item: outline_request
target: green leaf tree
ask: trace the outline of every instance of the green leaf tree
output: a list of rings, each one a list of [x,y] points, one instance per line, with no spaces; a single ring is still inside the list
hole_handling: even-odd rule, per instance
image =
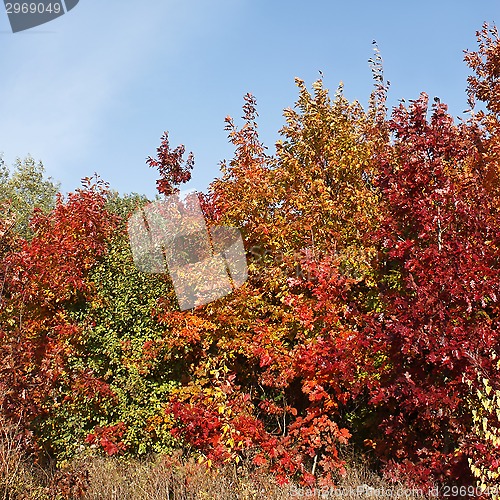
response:
[[[9,202],[9,208],[15,218],[14,231],[23,237],[31,237],[33,233],[29,226],[29,221],[36,207],[46,214],[55,207],[56,196],[59,191],[59,184],[50,177],[46,178],[43,163],[36,161],[30,155],[23,160],[17,158],[11,170],[0,157],[0,203]]]

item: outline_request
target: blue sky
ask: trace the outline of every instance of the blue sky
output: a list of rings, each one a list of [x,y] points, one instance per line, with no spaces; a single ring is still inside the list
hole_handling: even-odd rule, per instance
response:
[[[347,98],[366,104],[373,84],[367,60],[373,55],[372,40],[376,39],[383,56],[386,78],[391,81],[389,105],[396,105],[399,98],[414,99],[423,91],[448,103],[452,114],[458,117],[467,107],[465,90],[468,71],[463,61],[463,49],[476,49],[475,33],[485,21],[500,23],[500,3],[496,0],[467,1],[427,0],[418,2],[353,0],[346,2],[319,0],[309,3],[292,0],[148,0],[143,2],[127,0],[82,0],[72,11],[50,23],[25,32],[11,34],[6,13],[0,5],[0,149],[7,163],[29,154],[44,163],[47,173],[61,182],[63,192],[78,188],[81,178],[97,172],[119,192],[140,192],[154,197],[156,172],[146,166],[145,157],[154,154],[163,130],[169,130],[172,146],[182,143],[195,154],[196,165],[188,188],[204,190],[219,171],[218,163],[233,154],[224,130],[224,116],[240,117],[244,94],[249,91],[257,97],[261,138],[272,150],[283,122],[282,109],[293,105],[298,96],[293,77],[301,77],[309,86],[323,71],[325,84],[333,93],[342,80]]]

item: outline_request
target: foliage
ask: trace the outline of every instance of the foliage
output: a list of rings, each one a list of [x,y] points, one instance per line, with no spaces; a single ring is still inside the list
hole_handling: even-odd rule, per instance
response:
[[[157,159],[148,156],[147,163],[150,167],[159,169],[160,178],[157,182],[157,189],[159,193],[167,196],[179,192],[178,185],[188,182],[191,177],[190,171],[194,166],[194,156],[190,152],[184,166],[184,161],[183,156],[185,152],[184,146],[179,146],[172,151],[169,145],[168,132],[165,132],[161,139],[161,143],[157,150]]]
[[[13,229],[23,237],[31,237],[32,233],[29,227],[29,221],[35,208],[40,208],[45,214],[54,208],[59,185],[50,178],[46,179],[44,175],[45,171],[42,162],[36,163],[33,158],[28,157],[23,160],[16,159],[12,172],[0,157],[0,203],[10,202],[10,211],[14,214],[16,222]]]
[[[236,147],[235,158],[223,166],[223,177],[213,183],[206,205],[212,221],[242,227],[250,252],[250,280],[230,298],[194,311],[179,332],[171,314],[163,316],[174,337],[190,348],[189,364],[192,397],[184,408],[194,404],[201,411],[203,379],[211,380],[203,365],[222,366],[235,378],[243,394],[248,394],[268,433],[282,436],[281,444],[297,463],[304,464],[303,477],[308,481],[318,465],[326,475],[332,467],[343,468],[336,458],[336,444],[353,435],[356,443],[363,437],[391,477],[404,473],[418,485],[471,483],[473,479],[468,464],[472,415],[464,405],[479,367],[497,383],[490,358],[498,349],[498,260],[499,256],[496,152],[497,136],[490,114],[475,115],[469,122],[455,125],[444,104],[435,104],[429,120],[427,96],[423,94],[407,108],[401,105],[381,124],[385,89],[379,78],[372,104],[379,107],[364,113],[357,103],[349,104],[339,91],[331,103],[321,81],[314,83],[312,96],[298,79],[299,97],[295,110],[285,110],[286,124],[274,158],[268,156],[258,140],[254,97],[246,95],[242,129],[237,129],[229,117],[226,121],[230,139]],[[191,421],[198,433],[187,441],[198,448],[205,423]],[[500,46],[490,42],[488,56],[493,61]],[[484,101],[498,94],[479,94]],[[482,73],[492,88],[497,84]],[[182,414],[177,401],[174,414]]]
[[[497,30],[485,25],[478,35],[479,49],[464,56],[473,73],[469,80],[470,118],[457,124],[440,101],[430,107],[426,93],[387,114],[386,102],[389,83],[385,82],[378,48],[370,61],[375,85],[367,110],[345,98],[341,84],[332,98],[320,79],[309,88],[297,78],[298,98],[294,108],[284,110],[285,122],[273,156],[259,140],[256,101],[252,94],[245,95],[241,127],[227,116],[226,131],[235,151],[201,200],[208,226],[231,226],[241,229],[247,253],[249,279],[230,295],[188,311],[179,311],[169,275],[148,275],[135,269],[126,234],[127,217],[149,201],[138,194],[123,196],[87,179],[83,187],[50,207],[51,183],[35,188],[42,172],[27,162],[28,190],[11,189],[25,204],[18,205],[14,195],[5,198],[0,223],[1,287],[0,332],[1,412],[8,421],[21,421],[24,442],[40,455],[43,448],[63,463],[74,455],[99,452],[130,457],[178,449],[211,467],[244,462],[274,474],[280,483],[297,480],[304,485],[329,485],[348,471],[340,449],[350,446],[364,453],[391,479],[426,488],[442,485],[494,485],[498,478],[498,442],[500,250],[499,106],[500,43]],[[194,162],[183,146],[172,149],[165,132],[155,158],[148,157],[147,164],[159,170],[158,195],[175,195],[190,178]],[[28,215],[36,205],[29,232],[14,229],[19,206]],[[11,183],[5,169],[0,183]]]
[[[22,240],[4,256],[2,263],[4,278],[1,319],[1,355],[0,367],[1,409],[7,420],[21,422],[27,446],[37,451],[45,438],[39,434],[41,422],[65,401],[80,393],[97,401],[109,392],[106,385],[95,379],[90,371],[79,372],[66,370],[69,354],[81,340],[81,331],[68,313],[73,309],[78,309],[92,294],[92,285],[88,279],[89,272],[106,250],[106,241],[112,232],[114,221],[105,210],[105,187],[101,181],[92,184],[90,179],[85,179],[83,188],[69,195],[65,201],[59,194],[54,210],[47,215],[36,209],[30,226],[34,233],[32,240]]]
[[[463,446],[463,438],[471,424],[463,403],[470,390],[464,380],[475,380],[477,366],[491,374],[490,353],[498,350],[497,321],[497,299],[500,285],[497,265],[500,247],[498,223],[483,186],[469,177],[465,181],[458,173],[474,160],[474,148],[469,139],[467,127],[454,125],[443,104],[435,104],[431,119],[427,121],[427,97],[424,93],[408,110],[401,106],[394,111],[390,127],[394,134],[393,153],[381,162],[377,185],[381,191],[383,216],[380,229],[375,234],[379,247],[377,264],[380,275],[379,293],[383,306],[383,314],[372,314],[365,335],[370,339],[373,349],[388,357],[378,386],[373,389],[371,399],[382,419],[383,439],[372,439],[371,444],[384,459],[412,471],[413,477],[431,478],[452,482],[469,481]],[[484,203],[478,206],[476,199],[485,199]]]
[[[477,487],[482,491],[488,490],[493,492],[500,476],[500,463],[498,459],[500,455],[500,390],[493,390],[489,378],[483,378],[478,372],[478,381],[481,385],[473,393],[470,399],[471,410],[473,419],[473,432],[475,436],[472,440],[475,446],[469,459],[469,465],[473,474],[477,479]],[[500,362],[496,359],[496,380],[500,369]],[[491,498],[499,498],[498,492]],[[468,386],[472,386],[471,381]]]

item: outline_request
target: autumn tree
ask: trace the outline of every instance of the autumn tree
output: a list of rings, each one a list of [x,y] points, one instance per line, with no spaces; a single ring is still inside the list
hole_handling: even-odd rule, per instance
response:
[[[243,125],[238,129],[231,118],[226,118],[226,129],[235,148],[235,158],[222,165],[222,177],[211,185],[205,203],[209,223],[241,227],[248,250],[250,276],[248,282],[230,296],[193,311],[180,314],[170,310],[159,314],[169,330],[166,341],[186,358],[186,371],[190,377],[174,398],[173,410],[179,424],[174,432],[194,445],[213,442],[213,446],[200,449],[210,461],[251,455],[256,464],[268,466],[281,477],[298,475],[309,483],[321,469],[327,482],[344,466],[337,453],[339,444],[346,443],[350,435],[342,425],[342,406],[348,399],[349,384],[337,385],[330,379],[320,391],[321,377],[316,369],[305,369],[303,359],[306,351],[314,350],[325,330],[306,323],[316,300],[303,280],[316,262],[333,261],[341,279],[358,283],[369,273],[370,248],[363,245],[362,235],[376,224],[377,194],[369,181],[373,174],[370,162],[381,139],[381,131],[373,135],[375,114],[366,114],[358,103],[350,104],[339,90],[332,101],[321,81],[315,82],[312,95],[298,79],[299,99],[295,110],[285,109],[286,125],[281,132],[283,139],[278,142],[275,156],[268,155],[258,136],[255,97],[246,94],[243,110]],[[331,318],[345,309],[341,294],[329,304]],[[334,342],[340,342],[347,334],[337,322],[330,333]],[[220,431],[225,428],[226,437],[221,442]],[[228,402],[227,394],[235,394]],[[342,371],[341,359],[337,370]]]
[[[59,194],[54,210],[46,214],[37,208],[29,226],[34,235],[30,240],[21,240],[15,250],[3,256],[4,278],[1,331],[0,394],[0,406],[4,417],[13,422],[20,422],[25,432],[26,444],[33,450],[40,450],[44,443],[51,448],[41,430],[44,421],[64,402],[80,393],[96,401],[111,394],[108,387],[93,377],[90,370],[67,371],[67,359],[81,340],[81,331],[71,316],[72,311],[80,309],[92,297],[93,287],[88,278],[89,272],[107,250],[106,241],[113,230],[113,218],[105,211],[106,189],[102,182],[92,183],[90,179],[85,179],[83,188],[69,194],[66,200]]]
[[[0,183],[5,186],[0,223],[0,407],[6,419],[22,421],[26,442],[34,450],[44,448],[60,459],[69,459],[80,449],[132,456],[180,448],[210,465],[244,461],[273,472],[281,483],[295,478],[305,484],[331,484],[345,470],[342,449],[348,445],[369,456],[388,477],[424,487],[438,484],[491,485],[500,469],[498,407],[500,390],[498,320],[500,239],[499,226],[499,38],[496,29],[486,26],[478,33],[479,51],[466,53],[466,61],[473,70],[468,89],[472,111],[468,119],[457,123],[440,102],[430,107],[426,93],[386,115],[387,86],[378,49],[371,63],[375,85],[367,110],[345,98],[341,85],[332,97],[320,79],[309,88],[297,78],[298,98],[294,108],[284,110],[284,122],[274,155],[259,141],[256,98],[246,94],[241,125],[228,116],[225,127],[235,155],[221,166],[221,175],[200,198],[208,227],[229,226],[241,231],[247,252],[249,279],[232,293],[191,310],[180,311],[168,272],[148,275],[135,267],[127,235],[127,218],[150,202],[145,196],[111,193],[105,184],[85,180],[83,188],[51,203],[54,184],[36,185],[44,172],[30,160],[17,166],[16,174],[0,169]],[[148,157],[147,165],[158,170],[158,200],[177,194],[190,177],[195,158],[182,145],[172,149],[166,132],[154,157]],[[28,230],[14,226],[25,215],[32,220]]]
[[[390,124],[395,140],[392,150],[382,162],[376,183],[381,192],[383,218],[380,229],[375,233],[379,243],[378,263],[380,276],[378,287],[384,311],[375,314],[364,330],[375,351],[387,357],[380,370],[379,386],[372,391],[372,402],[382,418],[383,437],[369,442],[388,463],[428,485],[432,479],[444,482],[469,484],[465,437],[471,424],[471,416],[463,406],[470,391],[467,382],[476,382],[478,370],[491,373],[491,354],[498,351],[497,321],[499,236],[497,216],[488,193],[480,182],[460,175],[476,157],[469,128],[465,125],[454,125],[443,104],[435,104],[431,117],[427,121],[427,96],[424,94],[407,109],[402,106],[394,110]]]

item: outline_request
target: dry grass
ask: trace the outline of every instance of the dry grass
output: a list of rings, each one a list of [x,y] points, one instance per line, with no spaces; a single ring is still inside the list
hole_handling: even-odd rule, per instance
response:
[[[0,500],[22,500],[26,499],[35,500],[43,500],[46,498],[45,491],[43,484],[49,481],[49,477],[46,472],[32,464],[24,452],[23,442],[20,425],[6,423],[1,417],[0,419]]]
[[[221,469],[210,471],[191,461],[172,465],[172,461],[159,458],[155,461],[138,461],[126,462],[105,458],[94,458],[87,466],[90,476],[90,484],[84,498],[90,500],[246,500],[286,500],[296,498],[338,498],[351,499],[387,497],[390,489],[393,497],[419,499],[425,498],[417,495],[406,495],[402,485],[390,485],[378,476],[359,464],[351,465],[346,476],[340,479],[336,490],[324,488],[308,489],[294,485],[279,486],[272,476],[259,472],[252,471],[247,467],[227,466]]]
[[[387,491],[391,490],[393,498],[421,499],[426,497],[415,495],[404,495],[404,488],[400,485],[390,485],[351,457],[347,475],[339,480],[337,489],[308,489],[294,485],[279,486],[273,477],[261,472],[252,471],[249,467],[231,465],[214,470],[208,470],[203,466],[191,460],[182,460],[177,457],[153,457],[147,460],[129,460],[99,457],[86,457],[72,463],[65,470],[41,469],[34,466],[24,456],[16,426],[9,426],[3,423],[0,429],[0,500],[58,500],[78,498],[88,500],[269,500],[337,498],[351,499],[388,497]]]

